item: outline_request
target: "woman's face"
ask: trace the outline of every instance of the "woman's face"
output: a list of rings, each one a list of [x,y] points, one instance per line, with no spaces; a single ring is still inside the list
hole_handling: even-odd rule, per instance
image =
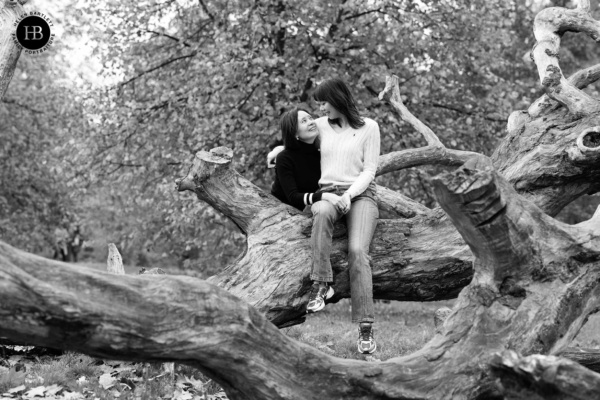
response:
[[[313,143],[317,136],[319,132],[315,122],[311,115],[304,111],[300,110],[298,113],[298,118],[297,135],[298,139],[304,142],[309,143]]]
[[[319,103],[320,111],[326,116],[330,119],[336,119],[341,117],[341,113],[333,107],[330,103],[326,101],[321,101],[323,102],[317,102]]]

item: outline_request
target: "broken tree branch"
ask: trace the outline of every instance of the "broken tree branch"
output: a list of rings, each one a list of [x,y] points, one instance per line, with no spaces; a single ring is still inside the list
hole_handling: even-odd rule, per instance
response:
[[[600,111],[600,102],[576,87],[563,76],[558,60],[558,56],[562,34],[567,31],[583,32],[596,41],[600,41],[600,23],[591,17],[589,10],[589,0],[580,0],[576,9],[571,10],[555,7],[547,8],[538,13],[534,22],[534,34],[537,42],[532,51],[532,57],[537,66],[541,83],[549,97],[564,105],[573,114],[581,116],[594,114]],[[541,109],[539,105],[530,111],[535,113]],[[533,113],[533,117],[538,116]]]
[[[379,100],[388,101],[397,111],[402,119],[412,125],[417,131],[423,135],[429,146],[434,147],[443,147],[443,145],[433,131],[412,114],[403,103],[401,98],[399,86],[399,79],[396,75],[386,76],[386,85],[383,91],[379,95]]]
[[[594,372],[573,361],[553,356],[533,355],[524,358],[512,351],[507,351],[497,355],[491,360],[491,373],[501,381],[503,395],[510,399],[521,400],[586,400],[598,398],[600,394],[600,374]]]

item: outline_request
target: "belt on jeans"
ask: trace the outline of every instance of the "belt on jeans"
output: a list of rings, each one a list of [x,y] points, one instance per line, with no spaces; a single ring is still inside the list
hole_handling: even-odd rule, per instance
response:
[[[348,190],[350,187],[351,186],[347,186],[331,185],[333,186],[328,186],[324,188],[319,189],[318,192],[322,192],[321,193],[325,192],[344,191]]]

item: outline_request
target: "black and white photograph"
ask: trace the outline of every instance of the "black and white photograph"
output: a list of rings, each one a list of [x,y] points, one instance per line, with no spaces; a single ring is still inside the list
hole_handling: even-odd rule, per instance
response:
[[[105,400],[600,400],[600,26],[600,0],[0,0],[0,399]]]

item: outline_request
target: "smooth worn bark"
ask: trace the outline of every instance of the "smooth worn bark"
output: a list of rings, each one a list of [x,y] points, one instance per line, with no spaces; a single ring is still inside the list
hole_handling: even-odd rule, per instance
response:
[[[549,97],[564,105],[573,115],[590,115],[600,111],[600,102],[596,99],[582,91],[565,79],[558,63],[558,56],[562,34],[568,31],[581,32],[585,33],[596,41],[600,41],[600,23],[591,17],[589,0],[579,1],[576,9],[571,10],[555,7],[543,9],[536,17],[534,23],[534,34],[537,42],[532,52],[532,57],[537,66],[541,84]]]
[[[558,354],[558,356],[571,360],[595,372],[600,372],[600,349],[586,348],[573,347],[569,347],[563,351]]]
[[[492,375],[500,379],[503,394],[507,400],[584,400],[597,399],[600,394],[600,374],[590,371],[575,362],[552,356],[534,355],[522,357],[510,350],[494,357],[491,364]]]

